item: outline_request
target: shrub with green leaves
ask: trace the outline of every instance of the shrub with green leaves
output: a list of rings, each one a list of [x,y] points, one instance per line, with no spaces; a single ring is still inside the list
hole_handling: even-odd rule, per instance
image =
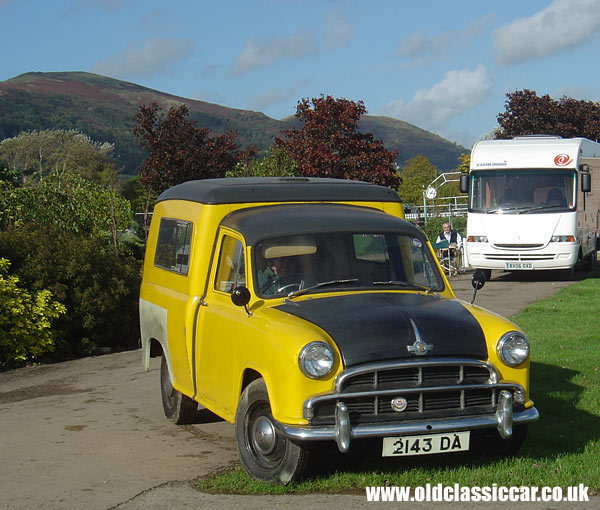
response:
[[[54,349],[54,331],[50,328],[53,322],[66,311],[65,306],[54,300],[50,291],[46,289],[30,294],[26,289],[22,288],[18,277],[8,274],[10,263],[6,258],[0,258],[0,367],[24,362],[33,359]]]
[[[50,290],[55,298],[66,307],[67,311],[52,327],[57,332],[53,357],[59,359],[91,354],[99,347],[107,347],[117,350],[136,347],[139,335],[138,304],[138,294],[141,277],[140,262],[132,257],[116,254],[103,238],[88,238],[50,226],[42,227],[28,225],[18,229],[0,233],[0,255],[7,257],[13,262],[14,273],[19,277],[23,286],[33,293],[45,289]]]

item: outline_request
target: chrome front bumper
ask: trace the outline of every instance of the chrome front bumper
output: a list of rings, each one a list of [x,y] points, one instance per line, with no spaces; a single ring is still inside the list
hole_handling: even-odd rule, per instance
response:
[[[538,420],[539,414],[536,408],[532,407],[520,412],[513,413],[513,399],[510,392],[503,390],[499,396],[496,413],[492,415],[473,416],[462,418],[455,418],[428,420],[418,422],[365,424],[353,426],[351,424],[347,407],[342,401],[336,404],[335,424],[326,426],[297,426],[274,422],[278,432],[289,439],[302,442],[308,441],[335,440],[340,451],[344,453],[349,450],[351,439],[381,437],[450,432],[490,428],[497,428],[500,435],[503,439],[509,439],[512,435],[513,424],[525,424]]]

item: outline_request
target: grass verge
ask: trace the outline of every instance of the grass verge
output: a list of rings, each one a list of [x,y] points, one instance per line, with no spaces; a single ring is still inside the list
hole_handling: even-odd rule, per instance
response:
[[[600,494],[600,337],[596,323],[600,310],[600,278],[591,278],[565,288],[553,296],[530,305],[512,319],[525,331],[531,341],[532,359],[531,384],[533,398],[540,413],[540,420],[530,425],[528,437],[518,456],[514,459],[489,457],[482,450],[464,454],[386,459],[373,455],[358,454],[342,456],[333,449],[322,452],[319,472],[305,481],[284,486],[276,486],[251,480],[239,466],[198,481],[198,489],[208,492],[252,494],[312,493],[317,492],[364,492],[364,487],[390,485],[415,487],[430,484],[477,486],[499,485],[554,486],[568,487],[583,483],[589,487],[591,494]]]

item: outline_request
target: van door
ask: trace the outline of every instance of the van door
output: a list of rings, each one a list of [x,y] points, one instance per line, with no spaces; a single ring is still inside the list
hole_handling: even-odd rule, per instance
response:
[[[210,274],[204,305],[199,308],[196,332],[196,390],[199,401],[215,412],[228,420],[233,421],[237,400],[235,396],[233,365],[237,348],[237,332],[246,326],[238,324],[247,319],[244,310],[232,303],[230,293],[236,286],[245,285],[246,280],[245,253],[242,238],[233,232],[222,229],[218,237],[216,254]]]

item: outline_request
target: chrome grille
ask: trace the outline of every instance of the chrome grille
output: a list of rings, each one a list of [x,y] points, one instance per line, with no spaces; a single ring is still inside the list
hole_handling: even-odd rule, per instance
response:
[[[506,384],[497,384],[497,375],[494,368],[486,363],[465,360],[448,362],[428,359],[419,362],[414,361],[352,369],[343,372],[336,378],[335,391],[330,394],[316,396],[305,403],[305,410],[313,425],[334,423],[335,406],[338,401],[345,402],[352,423],[392,420],[406,420],[487,413],[494,412],[498,393],[502,389],[515,389]],[[401,397],[407,401],[406,410],[399,412],[393,409],[392,400]]]

